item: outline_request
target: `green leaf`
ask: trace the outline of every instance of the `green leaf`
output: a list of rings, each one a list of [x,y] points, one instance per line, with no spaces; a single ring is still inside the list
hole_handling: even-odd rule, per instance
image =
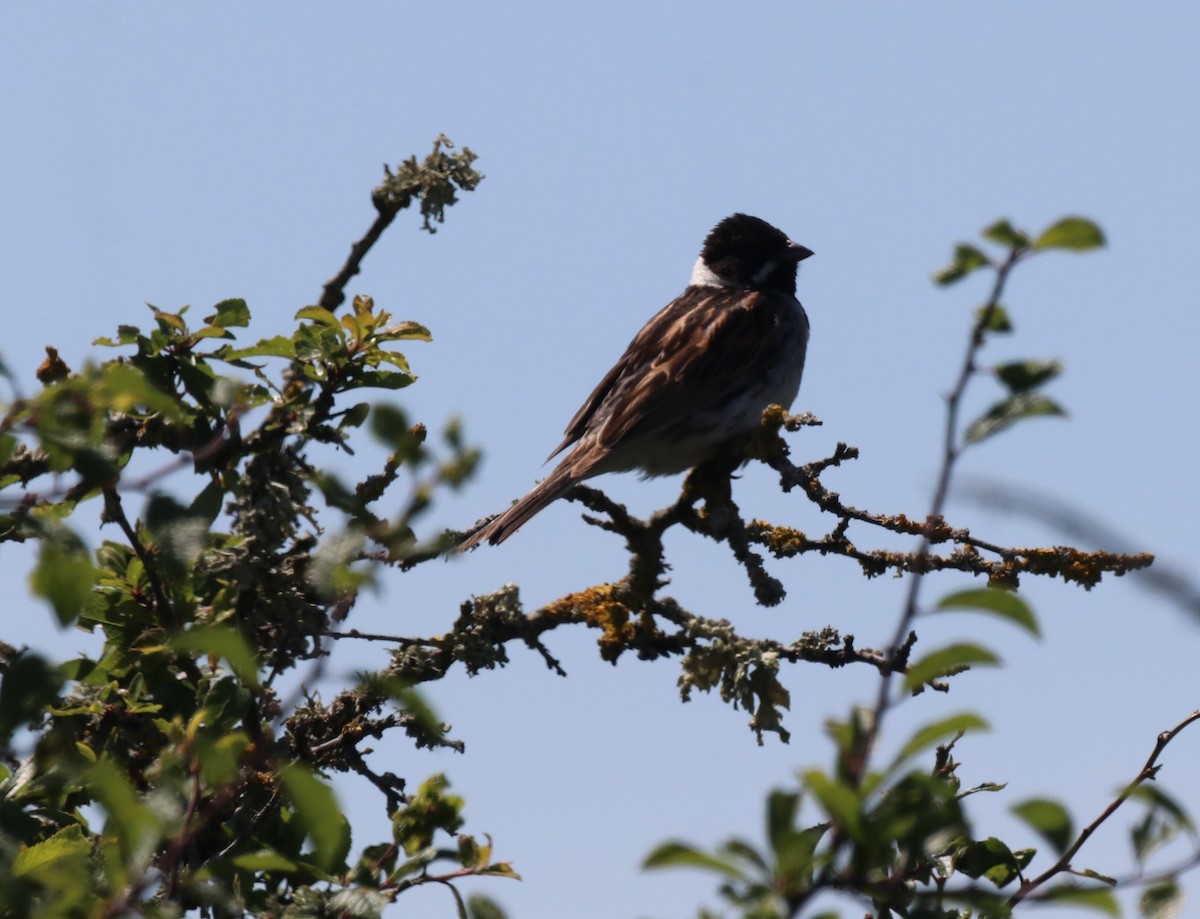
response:
[[[251,357],[278,357],[288,359],[296,359],[296,342],[291,338],[283,336],[276,336],[269,339],[263,339],[253,345],[239,349],[225,349],[219,352],[222,359],[228,361],[233,361]]]
[[[10,865],[12,878],[27,877],[50,880],[56,875],[86,873],[86,864],[92,852],[92,842],[85,838],[82,826],[73,823],[47,839],[18,852]]]
[[[37,562],[30,576],[31,589],[34,594],[49,602],[61,626],[66,626],[74,622],[81,615],[94,587],[97,573],[87,552],[73,537],[50,536],[42,543]]]
[[[456,887],[451,884],[448,888],[456,904],[458,919],[469,919],[469,917],[466,904],[461,894]]]
[[[0,435],[0,466],[9,461],[19,445],[19,440],[10,434],[4,433]]]
[[[996,334],[1008,334],[1015,330],[1007,311],[1001,304],[996,304],[991,307],[987,323],[984,327],[983,331]],[[976,309],[975,316],[977,322],[982,319],[984,315],[988,310],[988,306],[984,305]]]
[[[1103,232],[1097,224],[1085,218],[1077,217],[1067,217],[1057,222],[1043,232],[1033,244],[1035,250],[1056,249],[1064,249],[1080,252],[1087,251],[1104,246],[1106,242]]]
[[[312,861],[322,871],[332,874],[344,869],[344,861],[350,846],[350,827],[338,804],[332,789],[304,766],[295,763],[282,766],[280,774],[288,798],[294,807],[297,819],[313,845]]]
[[[1135,857],[1139,863],[1143,863],[1156,851],[1178,836],[1178,826],[1172,821],[1164,820],[1160,811],[1150,810],[1130,828],[1130,837]]]
[[[1060,856],[1073,842],[1075,837],[1072,819],[1064,807],[1055,800],[1036,798],[1019,803],[1012,808],[1012,812],[1023,820],[1049,843]]]
[[[294,319],[306,319],[327,327],[341,331],[341,326],[337,318],[333,313],[326,309],[318,306],[308,306],[299,310],[295,315]]]
[[[1030,606],[1015,592],[993,588],[975,588],[961,591],[942,598],[937,605],[938,610],[975,610],[998,617],[1014,624],[1036,637],[1040,637],[1040,628],[1036,617]]]
[[[144,850],[148,847],[152,850],[160,834],[159,822],[152,809],[142,802],[126,774],[110,760],[102,759],[86,771],[86,785],[99,801],[108,817],[105,827],[106,835],[116,835],[124,862],[128,863],[135,852]]]
[[[1109,889],[1092,887],[1084,888],[1068,883],[1045,891],[1041,896],[1042,902],[1057,903],[1086,908],[1114,917],[1120,917],[1121,909],[1113,893]]]
[[[1139,908],[1142,915],[1146,919],[1175,919],[1182,914],[1184,896],[1182,891],[1174,880],[1164,880],[1145,889],[1139,899]]]
[[[411,798],[406,807],[392,815],[393,838],[411,856],[423,850],[431,849],[437,831],[457,833],[463,824],[462,811],[465,803],[460,796],[446,793],[449,783],[443,774],[438,773],[431,776],[422,783],[416,795]]]
[[[946,286],[959,280],[969,274],[990,264],[988,257],[977,247],[964,243],[956,246],[951,264],[934,274],[934,282],[940,286]]]
[[[339,427],[344,428],[361,426],[370,414],[371,408],[370,404],[365,402],[360,402],[346,410],[343,414]]]
[[[1078,872],[1080,876],[1092,878],[1112,887],[1116,887],[1119,883],[1116,878],[1109,876],[1103,875],[1091,869],[1084,869]]]
[[[24,649],[9,657],[0,682],[0,741],[6,740],[20,725],[42,721],[45,708],[56,701],[63,682],[63,676],[41,656]],[[0,743],[0,747],[7,747],[5,743]]]
[[[144,522],[154,539],[155,549],[170,575],[182,576],[197,562],[207,546],[208,532],[208,521],[192,514],[189,508],[183,506],[172,497],[159,492],[151,493],[144,512]]]
[[[819,770],[810,770],[803,773],[801,777],[805,787],[812,791],[822,809],[833,824],[857,841],[861,841],[863,836],[862,802],[859,796],[849,784],[833,780]]]
[[[233,864],[242,870],[260,873],[267,873],[276,872],[291,873],[299,870],[299,864],[285,857],[277,851],[269,849],[265,849],[258,852],[242,854],[237,856],[232,859]]]
[[[363,371],[354,375],[355,388],[370,387],[391,390],[404,388],[412,384],[417,379],[413,374],[397,371],[377,370],[379,371]]]
[[[216,624],[187,631],[173,638],[169,644],[174,650],[192,654],[201,653],[226,661],[242,683],[252,688],[258,688],[258,663],[254,653],[246,639],[234,628],[221,624]]]
[[[993,836],[984,840],[967,843],[959,854],[955,864],[955,869],[973,879],[985,877],[999,889],[1017,879],[1023,866],[1005,843]]]
[[[103,366],[100,384],[97,388],[107,406],[116,412],[131,413],[139,412],[158,413],[169,419],[176,420],[182,417],[182,410],[175,394],[163,391],[155,386],[147,373],[131,365],[113,362]]]
[[[393,676],[385,676],[375,673],[361,673],[359,676],[360,684],[372,694],[386,696],[412,717],[414,723],[413,727],[431,736],[443,737],[448,729],[446,724],[439,718],[425,697],[404,680]]]
[[[202,523],[207,530],[219,515],[223,506],[225,490],[219,479],[213,478],[195,497],[188,509],[188,516]]]
[[[1000,660],[998,656],[988,649],[972,643],[957,643],[933,651],[911,664],[906,671],[904,685],[910,691],[922,686],[933,680],[953,675],[966,670],[973,666],[997,665]]]
[[[1027,234],[1014,228],[1008,220],[1001,219],[988,227],[982,232],[983,237],[994,243],[1013,249],[1022,249],[1029,246],[1029,238]]]
[[[1020,393],[1011,396],[992,406],[985,415],[970,424],[965,433],[965,441],[970,444],[978,443],[1004,430],[1023,419],[1044,416],[1065,416],[1066,412],[1054,401],[1039,393]]]
[[[994,372],[1003,384],[1014,394],[1029,391],[1061,375],[1063,367],[1060,361],[1033,359],[1029,360],[1007,363],[995,367]]]
[[[699,850],[689,844],[678,841],[669,841],[657,847],[646,857],[642,864],[642,869],[681,868],[694,868],[713,872],[734,880],[744,880],[745,876],[740,868],[735,864]]]
[[[381,919],[384,910],[392,901],[389,896],[377,890],[357,887],[338,890],[329,898],[329,910],[323,914],[339,917],[337,919]]]
[[[770,792],[767,801],[767,836],[773,848],[777,848],[778,842],[784,835],[793,831],[800,800],[800,794],[776,789]]]
[[[250,739],[244,732],[236,731],[231,733],[219,734],[215,738],[203,733],[196,738],[195,747],[202,777],[205,783],[212,787],[219,787],[233,782],[239,774],[242,764],[243,755],[250,744]]]
[[[203,318],[207,324],[221,328],[242,327],[248,326],[250,318],[250,312],[245,300],[238,298],[224,300],[216,304],[214,315]]]
[[[432,341],[432,335],[428,328],[418,323],[411,321],[403,321],[384,330],[380,335],[381,340],[409,340]]]
[[[820,824],[803,830],[793,830],[782,836],[774,846],[775,862],[775,884],[785,897],[793,898],[812,888],[817,847],[828,828],[828,824]]]
[[[497,903],[484,895],[477,893],[468,895],[467,903],[470,919],[507,919],[506,915]]]
[[[888,771],[892,771],[904,761],[916,754],[947,738],[956,736],[967,731],[987,731],[991,726],[982,718],[970,711],[949,716],[921,727],[905,742]]]
[[[1150,784],[1142,784],[1130,790],[1130,798],[1144,803],[1153,811],[1164,812],[1170,817],[1172,822],[1179,827],[1190,831],[1194,829],[1194,823],[1187,811],[1171,796],[1156,785]]]

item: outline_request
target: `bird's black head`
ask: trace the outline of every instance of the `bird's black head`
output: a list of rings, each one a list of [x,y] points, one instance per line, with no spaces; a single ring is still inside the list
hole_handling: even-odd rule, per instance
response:
[[[798,262],[813,254],[809,249],[791,241],[784,233],[763,220],[749,215],[738,213],[726,218],[716,225],[706,238],[692,280],[693,284],[782,292],[794,295],[796,287],[796,270]]]

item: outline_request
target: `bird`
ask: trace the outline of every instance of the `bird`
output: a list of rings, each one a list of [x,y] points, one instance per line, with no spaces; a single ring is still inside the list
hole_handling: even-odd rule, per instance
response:
[[[585,479],[609,472],[639,470],[644,478],[681,473],[715,456],[724,445],[758,428],[764,408],[775,403],[789,409],[800,388],[809,337],[809,320],[796,296],[797,264],[814,253],[763,219],[737,212],[716,224],[706,237],[686,289],[642,328],[567,425],[564,439],[545,461],[573,448],[543,481],[509,508],[465,537],[458,548],[464,552],[483,542],[502,543],[540,511]]]

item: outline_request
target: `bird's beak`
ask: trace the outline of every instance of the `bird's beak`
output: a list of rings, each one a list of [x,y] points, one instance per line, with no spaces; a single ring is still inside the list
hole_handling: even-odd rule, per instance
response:
[[[813,255],[813,251],[804,246],[789,240],[788,251],[792,258],[797,262],[801,261]]]

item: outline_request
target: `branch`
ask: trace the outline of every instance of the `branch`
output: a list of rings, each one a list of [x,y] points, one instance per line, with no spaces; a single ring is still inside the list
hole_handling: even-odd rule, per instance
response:
[[[1095,820],[1082,830],[1076,839],[1063,853],[1055,864],[1037,877],[1023,883],[1020,888],[1009,900],[1009,905],[1014,906],[1031,895],[1036,889],[1061,872],[1069,870],[1071,861],[1090,837],[1132,794],[1137,787],[1156,778],[1161,766],[1157,764],[1159,757],[1170,742],[1192,723],[1200,720],[1200,710],[1196,710],[1171,729],[1159,734],[1152,752],[1138,774]]]
[[[333,312],[345,299],[344,287],[359,272],[362,260],[399,212],[419,199],[424,229],[431,233],[436,232],[433,222],[443,222],[445,208],[457,202],[457,190],[472,191],[484,177],[471,166],[477,156],[466,146],[460,152],[451,152],[455,146],[449,138],[439,135],[434,142],[432,151],[419,165],[414,155],[393,170],[385,166],[385,180],[372,192],[372,201],[378,214],[365,235],[352,246],[350,254],[340,271],[325,284],[318,305]]]
[[[399,209],[376,200],[377,216],[364,236],[352,245],[349,256],[338,273],[325,283],[317,305],[331,311],[335,310],[346,300],[345,287],[353,277],[360,272],[363,259],[394,219]]]

